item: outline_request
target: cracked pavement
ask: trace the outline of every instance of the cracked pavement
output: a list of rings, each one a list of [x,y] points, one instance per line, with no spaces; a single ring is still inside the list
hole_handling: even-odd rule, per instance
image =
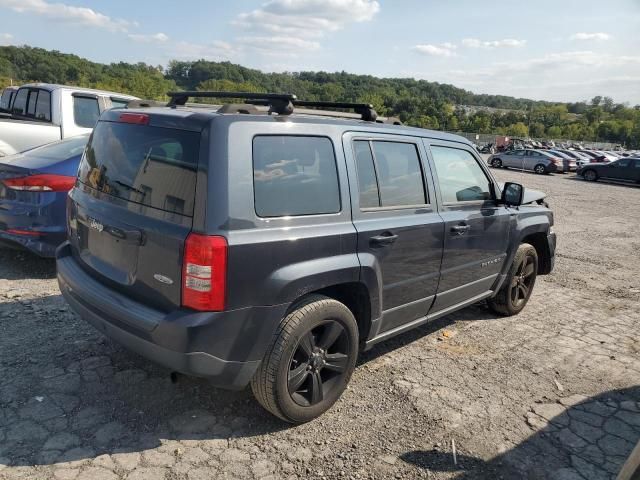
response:
[[[199,379],[181,377],[173,384],[167,371],[109,341],[73,314],[58,293],[53,262],[10,250],[0,250],[0,479],[165,479],[169,480],[311,478],[478,478],[586,480],[613,479],[640,436],[640,234],[634,226],[640,225],[640,188],[601,183],[588,184],[569,175],[540,176],[494,169],[500,181],[512,180],[546,192],[555,214],[559,245],[554,274],[539,278],[528,306],[518,317],[496,318],[484,305],[476,305],[384,343],[363,355],[345,395],[332,410],[314,422],[293,428],[264,413],[247,391],[231,392],[216,389]],[[457,466],[452,462],[455,443]]]

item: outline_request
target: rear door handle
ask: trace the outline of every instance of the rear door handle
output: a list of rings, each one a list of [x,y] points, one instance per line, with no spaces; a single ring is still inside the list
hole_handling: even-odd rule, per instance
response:
[[[370,242],[372,246],[385,246],[393,244],[397,240],[398,236],[389,232],[385,232],[380,235],[371,237]]]
[[[460,225],[456,225],[452,227],[451,228],[451,232],[460,235],[462,235],[470,230],[471,226],[466,224],[462,224]]]

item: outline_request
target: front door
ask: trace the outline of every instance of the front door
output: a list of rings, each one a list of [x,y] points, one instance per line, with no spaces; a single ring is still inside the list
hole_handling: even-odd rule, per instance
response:
[[[347,156],[353,160],[348,162],[352,203],[353,222],[358,234],[358,256],[363,269],[363,275],[371,274],[378,279],[382,310],[378,320],[374,319],[370,338],[427,315],[437,290],[443,245],[443,222],[437,211],[432,182],[423,145],[416,138],[391,135],[371,135],[347,134],[344,139],[344,149]]]
[[[611,163],[606,166],[604,175],[613,179],[617,179],[621,180],[630,181],[634,180],[634,174],[636,169],[634,167],[634,160],[630,158],[624,158]]]
[[[491,289],[503,267],[508,249],[511,215],[505,207],[497,205],[495,198],[499,193],[490,176],[471,149],[463,145],[448,142],[432,141],[430,147],[435,181],[440,197],[440,213],[445,223],[444,234],[444,248],[439,286],[432,310],[434,313],[487,294]]]

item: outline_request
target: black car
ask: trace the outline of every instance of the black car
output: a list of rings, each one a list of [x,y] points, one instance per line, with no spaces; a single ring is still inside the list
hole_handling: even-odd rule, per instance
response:
[[[498,185],[468,140],[455,135],[402,126],[392,119],[380,119],[370,105],[302,102],[290,95],[208,92],[172,93],[169,106],[104,111],[89,140],[68,205],[68,240],[57,252],[58,281],[62,292],[74,310],[101,331],[127,347],[174,370],[211,379],[214,384],[231,389],[250,385],[258,401],[269,411],[288,422],[307,422],[329,409],[347,387],[359,353],[388,338],[485,299],[500,316],[518,314],[528,302],[538,274],[549,274],[554,264],[553,215],[536,192],[525,192],[520,184]],[[211,107],[185,106],[188,97],[197,96],[244,98],[245,103]],[[317,108],[353,110],[357,113],[321,110]]]
[[[631,158],[627,157],[608,163],[591,163],[583,165],[576,173],[588,181],[596,181],[600,179],[610,179],[631,182],[640,183],[640,158]]]

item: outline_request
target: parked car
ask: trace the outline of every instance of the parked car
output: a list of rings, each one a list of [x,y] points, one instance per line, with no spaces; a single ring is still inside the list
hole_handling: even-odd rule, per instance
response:
[[[492,155],[488,158],[488,164],[496,168],[506,167],[532,171],[538,174],[545,174],[558,172],[562,172],[562,159],[543,150],[527,149],[521,149],[519,150],[512,150]]]
[[[99,330],[129,348],[176,371],[209,378],[214,384],[232,389],[250,385],[260,404],[279,418],[296,423],[310,421],[331,407],[347,386],[359,352],[389,338],[484,299],[500,315],[517,315],[529,300],[537,275],[550,273],[554,263],[553,213],[543,204],[544,195],[515,183],[497,184],[470,142],[460,136],[385,123],[369,105],[299,101],[289,95],[206,92],[182,92],[171,95],[170,107],[104,111],[94,130],[78,170],[78,181],[68,196],[68,241],[57,250],[58,286],[73,309]],[[184,106],[190,96],[222,97],[226,95],[270,106],[228,104],[219,109]],[[308,108],[333,107],[358,111],[359,115]]]
[[[591,163],[606,163],[610,161],[607,157],[600,152],[592,150],[582,150],[581,153],[583,153],[588,156],[591,157]]]
[[[89,136],[85,134],[30,150],[21,154],[3,158],[0,164],[0,243],[5,246],[25,248],[42,257],[54,257],[56,248],[66,239],[66,226],[65,215],[67,193],[74,185],[81,157]]]
[[[0,157],[22,152],[32,148],[59,140],[90,132],[102,111],[112,108],[125,106],[136,97],[117,93],[66,86],[40,83],[23,85],[16,91],[10,106],[11,117],[7,118],[0,118]]]
[[[558,157],[562,159],[562,173],[566,173],[577,170],[577,165],[576,160],[572,156],[558,150],[551,149],[546,151],[548,153],[554,156],[554,157]]]
[[[640,158],[634,158],[627,157],[608,163],[588,164],[579,169],[577,174],[581,176],[588,181],[596,181],[600,179],[610,179],[640,183]]]
[[[589,156],[579,151],[573,150],[566,150],[562,149],[564,150],[559,150],[563,153],[570,156],[575,159],[577,168],[581,167],[583,165],[591,162],[592,158]]]

